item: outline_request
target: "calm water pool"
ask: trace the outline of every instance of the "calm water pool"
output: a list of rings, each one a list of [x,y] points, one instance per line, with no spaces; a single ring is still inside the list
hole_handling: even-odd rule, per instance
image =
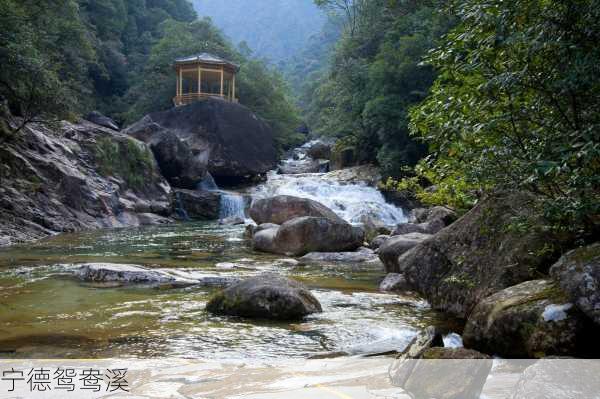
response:
[[[176,225],[66,234],[0,252],[0,358],[51,358],[158,357],[211,358],[216,359],[305,357],[322,352],[343,350],[355,353],[400,349],[408,343],[417,330],[431,324],[446,324],[445,320],[417,299],[377,292],[377,285],[384,273],[380,266],[322,265],[305,267],[289,259],[253,252],[243,237],[243,226],[230,227],[209,223],[187,223]],[[87,262],[133,263],[150,267],[174,269],[182,273],[246,276],[273,271],[306,283],[323,305],[324,312],[297,323],[278,323],[218,317],[209,314],[203,309],[212,291],[206,288],[160,289],[137,287],[105,288],[82,282],[72,276],[75,265]]]

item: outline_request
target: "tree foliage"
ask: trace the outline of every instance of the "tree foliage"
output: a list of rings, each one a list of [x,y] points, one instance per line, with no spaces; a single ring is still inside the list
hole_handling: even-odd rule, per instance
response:
[[[600,52],[600,2],[596,0],[461,0],[453,3],[453,9],[461,23],[445,37],[441,46],[430,55],[428,60],[440,73],[430,96],[424,104],[413,111],[413,131],[429,143],[432,155],[424,166],[435,183],[450,186],[463,182],[464,191],[456,191],[455,195],[476,197],[476,190],[499,188],[529,190],[542,200],[546,214],[558,227],[579,229],[588,233],[597,229],[600,221]]]
[[[378,162],[386,176],[401,176],[406,166],[415,165],[427,149],[409,136],[409,108],[424,99],[435,78],[433,67],[421,65],[422,58],[434,47],[439,36],[448,29],[449,24],[447,16],[438,13],[438,1],[414,1],[367,0],[337,1],[317,1],[322,6],[331,9],[341,9],[348,21],[345,33],[335,49],[328,76],[322,77],[312,85],[312,98],[306,111],[308,121],[317,134],[348,138],[348,142],[355,142],[359,161]]]

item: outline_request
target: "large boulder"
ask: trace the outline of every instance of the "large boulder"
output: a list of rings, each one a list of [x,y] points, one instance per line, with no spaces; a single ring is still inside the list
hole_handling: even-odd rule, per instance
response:
[[[320,140],[316,140],[311,142],[307,143],[306,148],[306,152],[308,156],[315,160],[320,159],[330,159],[332,150],[333,143],[329,142],[325,142]]]
[[[135,226],[156,222],[163,223],[171,213],[171,187],[162,176],[151,151],[147,145],[122,133],[81,119],[78,123],[63,122],[52,124],[29,123],[19,132],[18,139],[5,141],[0,147],[0,237],[0,242],[10,244],[38,239],[52,234],[90,229]],[[10,122],[14,128],[20,121],[16,119]]]
[[[218,220],[220,211],[220,200],[221,196],[218,192],[178,189],[174,191],[175,210],[178,212],[180,217],[184,219],[201,220]]]
[[[566,254],[555,264],[550,268],[550,274],[576,305],[581,310],[589,317],[600,325],[600,242],[592,245],[574,250]]]
[[[160,148],[157,144],[164,139],[165,135],[178,137],[182,147],[187,147],[189,151],[182,150],[181,155],[184,159],[191,153],[196,166],[205,164],[207,169],[218,183],[235,183],[250,180],[274,168],[277,162],[277,154],[273,131],[268,124],[260,119],[248,109],[242,105],[214,99],[209,99],[184,106],[173,108],[167,111],[150,114],[127,129],[127,133],[149,144],[156,149]],[[185,188],[191,188],[186,184]]]
[[[364,241],[364,232],[361,228],[352,226],[344,221],[333,220],[328,218],[318,217],[299,217],[291,220],[281,225],[277,233],[275,240],[275,244],[279,253],[295,256],[301,256],[311,252],[330,252],[351,251],[360,247]]]
[[[475,308],[469,317],[463,335],[464,346],[485,352],[511,358],[538,358],[548,356],[593,355],[593,348],[597,343],[589,340],[591,323],[569,300],[563,291],[550,280],[531,280],[502,290],[482,300]]]
[[[410,233],[404,235],[394,236],[383,242],[379,248],[378,254],[385,267],[386,273],[397,273],[402,272],[401,268],[402,268],[398,261],[400,256],[419,244],[432,236],[427,234],[417,233]]]
[[[249,213],[250,217],[258,224],[269,223],[279,224],[280,225],[294,218],[307,216],[327,218],[334,221],[342,222],[343,220],[331,210],[320,203],[310,199],[284,195],[256,200],[252,203]]]
[[[440,220],[436,220],[434,221],[421,223],[417,224],[413,223],[401,223],[395,226],[391,233],[392,236],[405,235],[405,234],[416,233],[427,234],[431,235],[436,234],[444,228],[445,224]]]
[[[352,226],[344,221],[336,221],[321,217],[299,217],[284,223],[278,228],[266,229],[254,235],[253,242],[254,248],[262,251],[293,256],[302,256],[312,252],[339,252],[355,250],[363,244],[364,232],[361,228]]]
[[[218,293],[208,302],[206,308],[209,312],[220,315],[227,315],[244,317],[283,320],[298,320],[310,314],[322,311],[320,303],[305,286],[295,281],[272,275],[266,275],[248,279],[233,285]]]
[[[533,217],[535,205],[533,197],[523,193],[511,192],[498,194],[482,199],[470,212],[432,237],[402,255],[398,261],[405,276],[414,289],[426,297],[435,309],[447,311],[461,318],[466,318],[478,302],[496,292],[524,281],[535,279],[541,273],[545,273],[557,257],[560,241],[547,231],[538,230],[534,227],[523,228],[515,228],[515,221]],[[538,221],[531,226],[543,225],[543,221]]]

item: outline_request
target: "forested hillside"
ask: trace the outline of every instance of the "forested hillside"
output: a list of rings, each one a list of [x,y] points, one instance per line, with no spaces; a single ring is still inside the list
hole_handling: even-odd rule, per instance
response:
[[[332,61],[326,73],[315,77],[307,94],[306,118],[316,135],[329,135],[339,138],[338,148],[353,148],[358,162],[378,162],[388,179],[386,189],[415,191],[422,201],[469,209],[486,193],[500,189],[518,189],[531,192],[539,200],[540,210],[553,227],[588,235],[597,230],[600,211],[600,132],[598,107],[600,102],[599,2],[594,0],[578,1],[501,1],[459,0],[448,2],[435,0],[413,1],[362,0],[349,1],[315,0],[322,7],[345,18],[345,30],[332,55]]]
[[[209,20],[199,20],[189,0],[128,1],[124,0],[62,0],[58,1],[0,0],[0,65],[0,95],[6,98],[13,113],[24,118],[23,122],[68,118],[98,109],[122,123],[130,123],[147,113],[170,107],[175,88],[175,78],[171,63],[175,58],[205,51],[230,59],[242,66],[239,82],[240,101],[275,126],[281,146],[287,146],[298,141],[293,136],[299,122],[295,109],[287,99],[287,94],[282,79],[259,61],[254,61],[239,53]]]
[[[205,0],[192,0],[199,15],[211,17],[216,26],[222,29],[225,33],[236,45],[244,41],[258,58],[266,58],[276,64],[282,61],[286,61],[297,54],[305,47],[308,40],[312,35],[320,30],[325,20],[325,14],[310,0]]]

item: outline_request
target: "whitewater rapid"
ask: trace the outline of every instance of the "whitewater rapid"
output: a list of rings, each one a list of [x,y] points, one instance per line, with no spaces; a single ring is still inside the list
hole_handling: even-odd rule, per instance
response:
[[[355,224],[364,222],[365,217],[381,221],[385,224],[391,226],[408,221],[402,209],[386,202],[381,192],[365,183],[341,183],[331,178],[325,173],[315,173],[294,175],[290,174],[286,175],[278,174],[274,171],[269,173],[267,181],[250,191],[254,198],[265,198],[280,195],[288,195],[311,199],[320,202],[331,209],[348,222]]]

